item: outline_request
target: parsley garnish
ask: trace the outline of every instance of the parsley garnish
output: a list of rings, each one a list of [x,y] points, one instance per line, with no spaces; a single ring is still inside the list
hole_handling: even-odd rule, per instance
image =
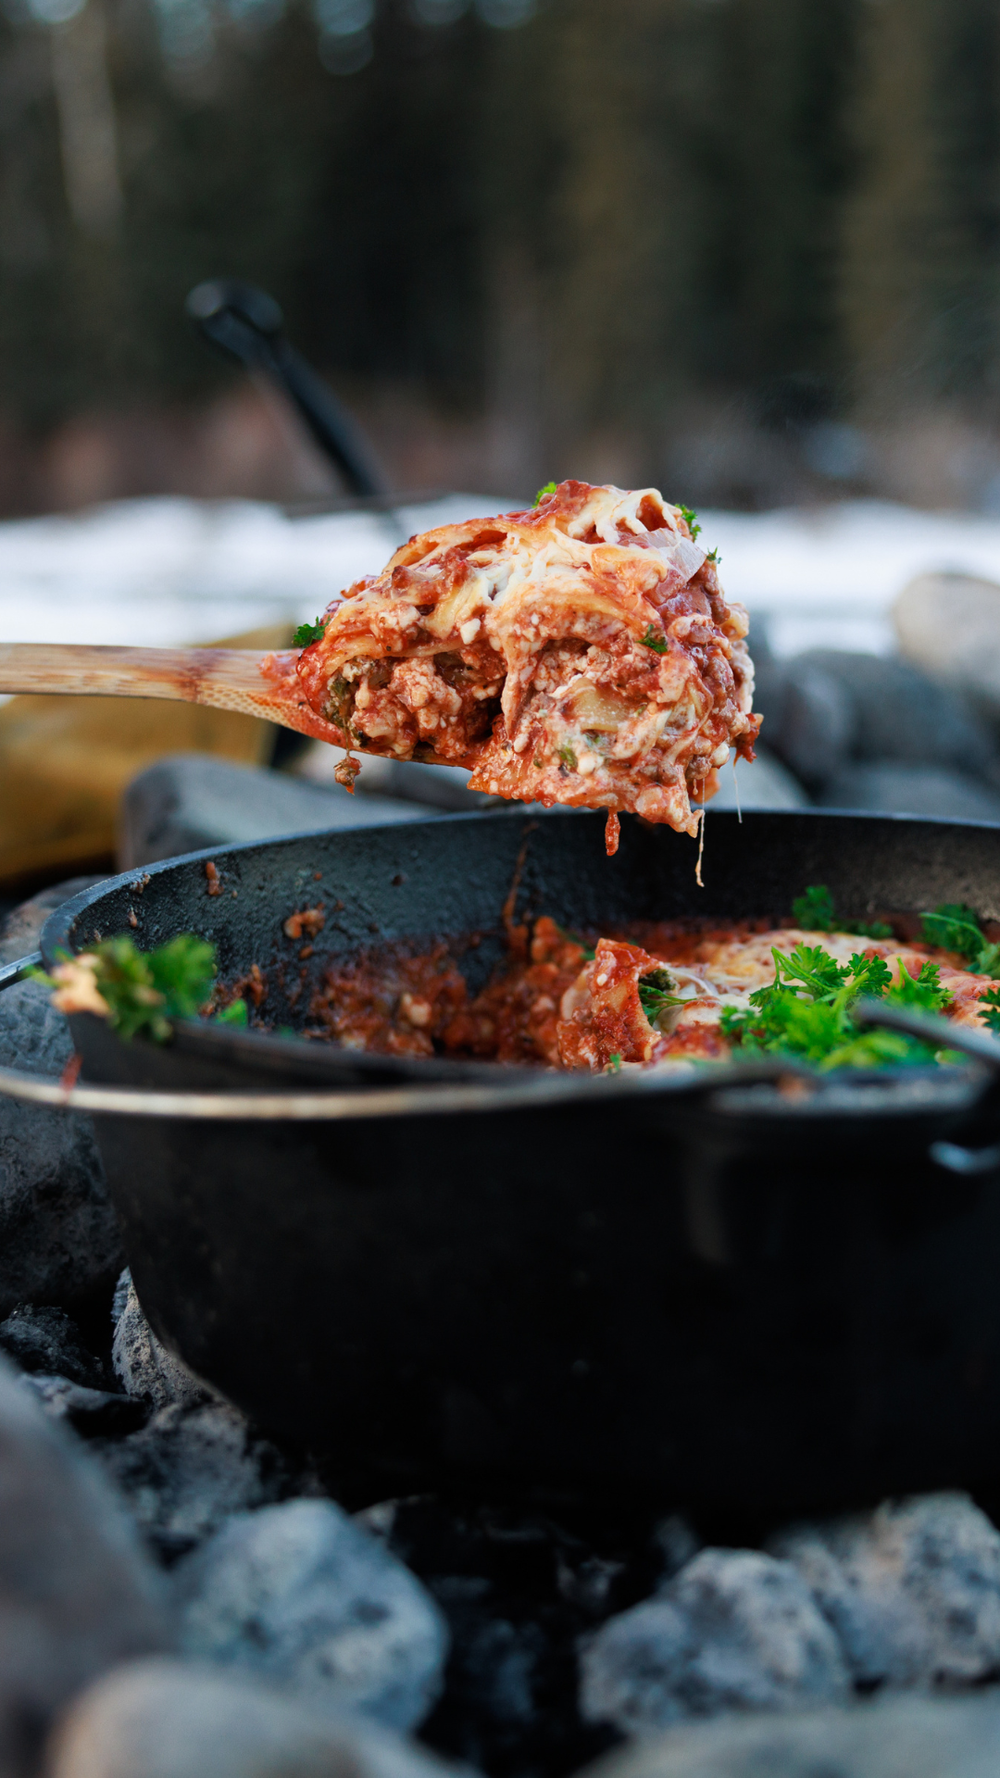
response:
[[[532,505],[537,508],[544,500],[556,492],[558,484],[554,481],[550,481],[540,488]]]
[[[844,968],[820,946],[799,945],[787,956],[774,948],[775,982],[751,995],[749,1009],[724,1008],[721,1020],[722,1034],[744,1054],[785,1056],[809,1063],[824,1071],[845,1066],[870,1067],[933,1062],[940,1053],[901,1034],[879,1030],[863,1031],[852,1021],[851,1008],[860,995],[937,1014],[951,999],[941,985],[938,968],[928,961],[914,978],[901,961],[897,983],[883,959],[855,954]]]
[[[245,1029],[248,1025],[249,1014],[246,1000],[239,998],[218,1010],[214,1017],[214,1022],[219,1025],[231,1026],[236,1028]]]
[[[299,625],[293,634],[293,647],[304,648],[322,639],[325,633],[325,620],[318,618],[313,624],[305,622]]]
[[[73,992],[79,983],[88,981],[99,998],[92,1009],[98,1011],[103,1001],[108,1022],[126,1042],[140,1033],[162,1043],[172,1036],[172,1019],[194,1017],[209,999],[215,980],[215,947],[193,934],[182,934],[148,953],[139,953],[132,938],[123,936],[102,941],[83,957],[63,959],[52,976],[34,970],[32,978],[61,993]]]
[[[814,885],[806,888],[803,895],[793,900],[792,909],[794,919],[803,930],[821,932],[839,931],[873,939],[884,939],[893,937],[892,928],[884,922],[850,922],[838,918],[829,889],[824,885]]]
[[[693,510],[683,505],[679,505],[677,509],[687,525],[693,542],[700,535],[702,528],[697,521],[696,515]]]
[[[616,1074],[621,1071],[622,1063],[622,1057],[619,1052],[615,1052],[611,1056],[604,1072]]]
[[[716,546],[707,556],[707,561],[717,566],[721,564],[722,558]]]
[[[577,759],[575,751],[569,743],[565,743],[558,750],[558,757],[563,767],[568,771],[577,771]]]
[[[668,970],[662,968],[650,972],[639,980],[638,993],[642,1010],[650,1024],[654,1024],[664,1011],[683,1004],[683,1000],[672,992],[675,984]]]
[[[922,936],[925,942],[958,954],[966,961],[971,971],[1000,978],[1000,945],[987,940],[975,911],[965,904],[941,904],[931,912],[922,913]]]
[[[981,1009],[981,1015],[989,1030],[1000,1037],[1000,989],[992,988],[984,991],[979,997],[978,1004]]]
[[[662,634],[658,635],[650,623],[645,633],[640,639],[641,644],[662,655],[668,651],[670,645],[668,639]]]

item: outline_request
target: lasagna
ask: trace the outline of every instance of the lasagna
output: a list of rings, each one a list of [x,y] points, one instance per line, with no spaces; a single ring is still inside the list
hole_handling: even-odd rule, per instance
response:
[[[746,644],[747,612],[722,594],[714,559],[698,544],[690,518],[652,489],[630,492],[568,480],[545,492],[533,509],[431,530],[408,541],[378,576],[359,581],[332,605],[294,665],[302,698],[348,750],[450,764],[471,770],[470,787],[499,797],[608,810],[612,836],[621,810],[693,835],[731,749],[750,761],[761,719],[752,712],[753,670]]]
[[[364,955],[332,965],[312,1000],[306,1034],[381,1053],[470,1057],[595,1072],[631,1067],[673,1067],[735,1059],[741,1046],[732,1029],[745,1014],[752,1029],[756,994],[775,985],[781,959],[824,958],[824,968],[879,970],[882,985],[895,997],[910,983],[913,1001],[938,1010],[956,1025],[995,1029],[985,998],[993,989],[992,977],[963,967],[955,954],[929,944],[862,938],[847,932],[668,922],[588,942],[543,916],[530,929],[512,928],[507,963],[484,989],[471,996],[453,950],[442,942],[423,955]],[[934,1058],[890,1049],[873,1064]]]

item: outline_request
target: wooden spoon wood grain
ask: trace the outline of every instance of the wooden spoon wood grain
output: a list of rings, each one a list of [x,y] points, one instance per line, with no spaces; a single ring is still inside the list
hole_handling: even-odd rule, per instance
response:
[[[175,700],[246,713],[343,747],[349,742],[341,730],[312,711],[303,698],[295,672],[296,653],[262,654],[256,651],[219,648],[153,648],[63,644],[0,644],[0,694],[90,695]]]

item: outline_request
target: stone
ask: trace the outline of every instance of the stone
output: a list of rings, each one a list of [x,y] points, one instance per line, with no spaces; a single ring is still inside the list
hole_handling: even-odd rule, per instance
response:
[[[734,810],[791,809],[807,806],[810,800],[803,787],[777,757],[764,748],[758,748],[754,762],[739,761],[734,769],[732,763],[721,768],[719,790],[706,806],[710,813],[723,809]]]
[[[286,1489],[288,1479],[283,1459],[273,1445],[258,1437],[244,1416],[228,1403],[216,1401],[193,1407],[175,1403],[156,1411],[144,1426],[120,1440],[99,1441],[95,1446],[108,1473],[125,1496],[140,1530],[165,1559],[174,1559],[188,1552],[231,1515],[276,1500]]]
[[[948,1493],[883,1504],[874,1512],[788,1529],[770,1542],[772,1552],[793,1564],[836,1633],[853,1679],[865,1685],[922,1686],[978,1683],[1000,1672],[1000,1533],[965,1494]]]
[[[417,802],[449,812],[457,812],[502,804],[502,800],[467,788],[468,769],[376,756],[360,756],[361,770],[355,784],[355,794]],[[311,783],[327,785],[334,783],[334,769],[345,756],[343,751],[321,742],[315,742],[296,769],[297,774]]]
[[[683,1726],[614,1753],[587,1768],[585,1778],[995,1778],[1000,1768],[1000,1702],[994,1693],[974,1700],[944,1700],[899,1696],[838,1709],[813,1710],[794,1715],[722,1719],[715,1722]]]
[[[357,1710],[393,1728],[408,1729],[421,1721],[441,1690],[449,1642],[444,1617],[413,1573],[330,1500],[299,1499],[233,1517],[199,1550],[179,1566],[175,1575],[181,1618],[181,1648],[189,1656],[253,1672],[287,1688],[312,1709]]]
[[[168,1350],[158,1339],[145,1318],[129,1272],[126,1268],[118,1280],[113,1307],[115,1329],[112,1348],[112,1363],[115,1374],[129,1396],[148,1401],[157,1409],[172,1405],[189,1406],[200,1405],[211,1399],[222,1400],[221,1396],[192,1372],[179,1357]]]
[[[58,1374],[76,1383],[93,1389],[103,1388],[108,1381],[102,1362],[85,1348],[79,1328],[65,1311],[56,1307],[25,1304],[17,1307],[0,1325],[0,1347],[24,1372]]]
[[[84,1684],[120,1660],[170,1647],[172,1630],[163,1581],[141,1548],[124,1506],[84,1448],[50,1420],[9,1363],[0,1358],[0,1770],[6,1778],[34,1771],[38,1743],[53,1712]]]
[[[803,656],[782,664],[781,692],[770,720],[765,710],[766,743],[797,778],[812,791],[821,785],[850,758],[855,729],[855,710],[851,696],[840,680]]]
[[[892,609],[892,619],[902,655],[932,677],[962,689],[993,719],[1000,717],[1000,584],[960,573],[930,573],[916,577],[900,593]]]
[[[46,1413],[53,1419],[63,1420],[83,1437],[124,1435],[138,1428],[146,1418],[145,1405],[122,1394],[83,1386],[62,1375],[24,1374],[20,1380],[23,1388],[37,1399]]]
[[[51,1110],[0,1097],[0,1316],[8,1316],[19,1304],[40,1302],[71,1304],[109,1283],[122,1264],[119,1228],[108,1197],[91,1121],[82,1114]],[[58,1077],[72,1058],[73,1046],[66,1019],[51,1007],[47,990],[29,981],[5,988],[0,996],[0,1065]],[[42,927],[54,907],[96,879],[84,878],[61,884],[13,910],[0,930],[0,963],[12,962],[36,949]]]
[[[472,1778],[468,1768],[447,1765],[424,1749],[366,1721],[315,1715],[260,1683],[163,1658],[132,1663],[107,1675],[71,1704],[52,1738],[46,1778],[448,1778]]]
[[[786,1710],[844,1698],[849,1690],[848,1674],[836,1637],[792,1564],[755,1551],[706,1549],[698,1553],[654,1598],[608,1620],[581,1648],[580,1708],[585,1721],[610,1722],[627,1735],[648,1735],[682,1718],[729,1710]]]
[[[66,901],[103,880],[100,876],[86,875],[72,878],[50,886],[13,908],[0,923],[0,965],[16,961],[36,949],[43,926],[51,913]]]
[[[851,753],[856,760],[934,765],[977,775],[996,754],[995,739],[958,692],[943,685],[907,661],[891,656],[816,648],[796,657],[795,666],[818,671],[840,686],[851,706]]]
[[[123,870],[215,845],[260,840],[296,832],[354,828],[429,818],[426,807],[388,797],[360,798],[335,785],[320,786],[283,773],[233,764],[207,755],[185,754],[165,758],[137,775],[123,792],[119,815],[119,863]]]
[[[843,768],[827,781],[816,800],[823,807],[870,812],[911,815],[916,817],[941,816],[970,821],[1000,821],[1000,793],[966,774],[938,768],[895,763],[877,764],[855,763]]]

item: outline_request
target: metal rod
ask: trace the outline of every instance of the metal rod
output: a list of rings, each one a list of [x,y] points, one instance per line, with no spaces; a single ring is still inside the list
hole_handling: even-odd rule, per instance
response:
[[[267,293],[236,279],[214,279],[191,290],[185,305],[187,313],[211,345],[255,371],[262,372],[276,385],[295,408],[316,443],[336,467],[351,492],[361,496],[380,496],[389,492],[387,482],[359,425],[297,350],[290,343],[283,332],[284,320],[280,307]]]

